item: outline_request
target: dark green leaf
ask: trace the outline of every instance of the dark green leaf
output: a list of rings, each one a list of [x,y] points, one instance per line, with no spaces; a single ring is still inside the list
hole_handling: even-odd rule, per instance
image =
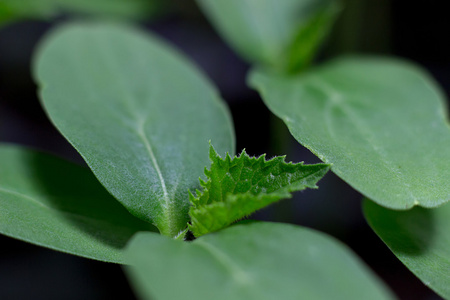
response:
[[[281,1],[275,0],[197,0],[197,2],[217,29],[240,54],[250,61],[277,69],[294,71],[308,63],[325,37],[337,13],[337,2],[333,0],[308,0],[304,1],[292,0],[285,0]]]
[[[191,242],[177,241],[150,233],[140,233],[135,236],[127,247],[127,257],[132,266],[127,269],[132,283],[137,289],[142,299],[170,300],[174,299],[219,300],[266,300],[281,299],[285,300],[335,299],[351,300],[370,299],[392,299],[391,294],[369,269],[346,247],[328,236],[312,230],[291,225],[272,223],[252,223],[232,226],[221,231],[203,236]],[[150,248],[153,255],[147,255]]]
[[[197,191],[196,197],[190,194],[191,207],[190,211],[191,221],[189,228],[196,237],[219,230],[248,215],[274,202],[291,197],[291,192],[302,190],[306,188],[317,188],[316,183],[325,175],[329,168],[326,164],[309,165],[285,163],[285,157],[276,157],[266,162],[264,154],[258,158],[250,157],[243,151],[240,156],[231,159],[228,153],[224,160],[218,155],[211,145],[210,152],[211,168],[204,171],[208,181],[201,180],[203,191]]]
[[[347,58],[335,60],[301,75],[290,77],[271,74],[261,71],[253,72],[250,79],[251,85],[258,89],[270,110],[284,121],[295,138],[325,162],[333,164],[332,171],[369,198],[384,206],[397,209],[408,209],[415,205],[434,207],[450,200],[450,128],[446,119],[446,110],[443,96],[433,80],[422,70],[406,62],[383,58]]]
[[[0,145],[0,232],[6,235],[42,246],[76,255],[109,262],[123,263],[123,248],[132,235],[138,231],[156,230],[153,226],[134,217],[111,196],[104,189],[88,169],[76,165],[48,155],[14,146],[6,145]]]
[[[91,16],[104,17],[122,18],[143,19],[148,18],[155,14],[160,10],[161,4],[161,0],[1,0],[0,5],[0,23],[4,21],[26,19],[47,19],[55,16],[61,13],[71,13]]]
[[[40,95],[46,110],[54,124],[81,154],[102,184],[134,215],[156,225],[163,235],[175,236],[187,226],[189,205],[188,189],[198,187],[198,177],[208,163],[208,140],[213,140],[220,152],[233,151],[234,147],[233,129],[229,112],[208,80],[180,54],[158,39],[129,27],[110,24],[70,24],[52,32],[40,47],[35,66],[36,77],[41,87]]]
[[[448,203],[435,209],[428,209],[417,207],[407,211],[395,211],[383,208],[368,200],[364,201],[364,213],[367,220],[372,228],[391,250],[424,284],[428,286],[446,299],[450,299],[450,204]]]

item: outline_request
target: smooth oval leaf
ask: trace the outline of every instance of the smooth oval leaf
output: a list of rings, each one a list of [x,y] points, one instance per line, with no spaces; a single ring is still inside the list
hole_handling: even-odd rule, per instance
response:
[[[173,300],[171,299],[223,300],[304,299],[392,299],[391,294],[375,276],[354,254],[339,242],[321,233],[308,229],[286,224],[256,222],[233,226],[215,233],[206,235],[191,242],[176,241],[149,233],[138,233],[127,247],[127,257],[132,267],[126,268],[132,282],[142,299]],[[152,256],[148,255],[148,249],[152,249]]]
[[[134,215],[155,224],[163,235],[175,236],[187,226],[189,206],[188,189],[198,187],[198,178],[208,163],[208,141],[213,140],[219,152],[233,152],[234,146],[233,128],[229,112],[208,80],[182,56],[160,40],[130,27],[110,24],[70,24],[52,32],[40,47],[35,66],[35,76],[41,87],[40,95],[46,110],[54,124],[80,153],[99,180]]]
[[[123,263],[123,248],[133,234],[139,231],[152,231],[157,230],[153,226],[134,217],[110,195],[106,191],[88,169],[65,161],[56,157],[10,145],[0,145],[0,233],[22,240],[42,246],[72,254],[108,262]]]
[[[356,189],[374,201],[386,207],[398,209],[407,209],[415,205],[434,207],[450,200],[450,130],[444,105],[444,97],[432,79],[422,70],[406,62],[383,58],[345,58],[331,61],[306,73],[293,77],[280,76],[261,71],[252,72],[249,83],[260,92],[264,101],[271,111],[285,122],[293,136],[303,145],[325,162],[333,165],[331,170]]]
[[[383,208],[366,199],[364,203],[364,214],[369,224],[376,233],[386,244],[397,257],[426,285],[446,299],[450,299],[450,202],[435,209],[428,209],[417,207],[407,211],[395,211]]]
[[[224,38],[243,56],[250,61],[283,70],[292,70],[301,67],[312,59],[313,54],[325,37],[338,12],[336,1],[332,0],[285,0],[281,1],[275,0],[197,0],[197,2]]]

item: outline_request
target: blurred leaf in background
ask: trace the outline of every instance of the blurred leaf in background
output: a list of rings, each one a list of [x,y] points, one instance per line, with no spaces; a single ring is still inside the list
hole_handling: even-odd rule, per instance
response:
[[[154,16],[162,12],[164,6],[161,0],[65,0],[2,0],[0,3],[0,25],[4,23],[16,21],[24,19],[36,19],[45,20],[50,19],[60,14],[74,14],[86,16],[129,19],[142,20]]]
[[[202,0],[196,0],[211,22],[226,40],[245,58],[250,62],[284,71],[295,71],[310,63],[335,20],[339,11],[338,1],[332,0],[309,0],[305,1],[289,0],[276,2],[269,0],[218,0],[214,1]]]

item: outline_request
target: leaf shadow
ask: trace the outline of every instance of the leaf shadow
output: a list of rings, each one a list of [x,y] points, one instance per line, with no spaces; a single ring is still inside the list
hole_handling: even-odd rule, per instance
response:
[[[35,189],[45,197],[39,197],[46,207],[62,212],[57,215],[81,232],[90,236],[101,243],[117,249],[123,249],[130,238],[139,231],[147,231],[158,232],[156,227],[133,216],[112,196],[105,189],[89,169],[53,156],[36,152],[30,152],[26,158],[27,174],[33,178],[36,183]]]
[[[433,245],[436,239],[437,230],[435,216],[432,209],[425,208],[417,206],[409,210],[403,211],[397,211],[381,207],[369,200],[366,200],[365,212],[373,228],[390,248],[398,255],[419,256],[427,252]]]
[[[391,236],[391,238],[395,237],[397,239],[391,241],[392,249],[400,254],[404,254],[410,256],[419,256],[427,252],[429,248],[431,248],[435,240],[436,232],[435,216],[430,209],[420,207],[416,207],[408,211],[398,211],[394,213],[393,220],[399,229],[397,234]]]

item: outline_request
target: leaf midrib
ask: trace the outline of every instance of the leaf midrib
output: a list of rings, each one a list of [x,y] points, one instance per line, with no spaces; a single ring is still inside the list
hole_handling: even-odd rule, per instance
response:
[[[138,136],[141,138],[154,166],[159,178],[163,192],[163,196],[165,203],[164,207],[166,211],[166,215],[168,214],[167,210],[169,210],[170,202],[169,193],[168,195],[166,184],[157,160],[152,148],[150,142],[145,133],[145,129],[144,129],[146,121],[144,120],[139,123]],[[170,222],[172,220],[169,218],[166,219]]]
[[[124,102],[130,107],[130,111],[135,117],[136,123],[138,124],[137,129],[137,133],[139,137],[142,141],[156,171],[160,182],[163,193],[163,198],[164,202],[161,206],[170,231],[172,230],[173,222],[171,217],[170,206],[170,199],[167,190],[166,183],[155,155],[148,137],[145,133],[145,125],[148,119],[141,118],[137,112],[140,111],[134,106],[133,97],[128,93],[128,89],[123,85],[123,80],[119,80],[117,76],[112,76],[114,79],[117,85],[123,87],[120,89],[125,100],[128,100]],[[97,43],[101,48],[105,58],[105,64],[110,66],[109,67],[113,70],[112,74],[122,74],[122,73],[115,62],[115,60],[110,56],[109,47],[104,47],[105,43]]]
[[[130,112],[134,115],[136,123],[138,124],[137,129],[138,136],[140,137],[143,142],[154,166],[159,178],[163,192],[163,196],[167,207],[170,203],[170,200],[168,194],[164,178],[163,178],[161,170],[155,156],[149,140],[145,132],[145,125],[148,119],[141,118],[137,112],[139,111],[134,105],[133,96],[128,93],[128,89],[123,84],[123,80],[121,80],[116,76],[112,76],[118,86],[121,86],[120,91],[122,91],[123,98],[126,99],[125,104],[130,107]],[[105,64],[109,66],[113,72],[110,74],[122,74],[115,61],[111,56],[109,50],[111,48],[103,46],[106,44],[98,42],[97,44],[101,48],[101,52],[105,58]]]
[[[137,112],[138,112],[132,101],[133,97],[128,93],[128,89],[124,87],[123,82],[116,76],[110,76],[114,81],[114,85],[122,87],[119,89],[124,99],[128,100],[123,102],[128,111],[134,119],[136,127],[129,126],[125,124],[128,128],[134,132],[143,143],[158,176],[163,194],[164,203],[157,201],[160,203],[170,229],[172,228],[172,220],[170,210],[170,200],[165,181],[162,172],[145,131],[145,124],[147,120],[142,118]],[[99,40],[95,40],[97,47],[102,54],[104,65],[108,67],[111,71],[110,74],[122,74],[114,60],[109,53],[110,48],[105,46],[104,39],[103,43]],[[84,85],[87,83],[83,80],[82,72],[78,71],[77,73],[80,82]],[[73,63],[75,70],[80,70],[77,64]],[[89,91],[95,91],[92,87]]]
[[[245,285],[252,282],[252,278],[236,263],[227,255],[225,253],[209,243],[203,241],[201,237],[193,242],[194,244],[199,246],[204,249],[230,273],[234,279],[235,282],[241,285]]]

